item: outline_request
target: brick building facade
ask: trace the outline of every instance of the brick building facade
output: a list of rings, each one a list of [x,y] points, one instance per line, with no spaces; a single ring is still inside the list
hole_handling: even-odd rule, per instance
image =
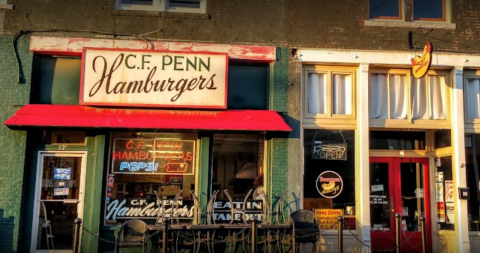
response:
[[[265,105],[261,110],[272,110],[279,114],[292,130],[287,133],[271,131],[248,131],[264,136],[262,168],[257,173],[265,172],[264,184],[271,196],[279,196],[288,189],[289,212],[299,209],[344,209],[353,206],[354,234],[368,245],[374,244],[371,234],[373,223],[370,211],[370,185],[370,165],[385,163],[369,157],[399,158],[399,150],[405,151],[405,157],[426,159],[408,163],[417,165],[426,163],[430,168],[423,177],[430,179],[430,210],[429,217],[431,248],[434,252],[474,252],[480,241],[473,226],[477,202],[461,200],[457,194],[453,203],[458,214],[450,224],[441,221],[434,188],[437,159],[451,161],[453,188],[470,187],[471,200],[477,199],[471,171],[475,170],[470,148],[461,137],[465,135],[470,142],[479,131],[475,119],[464,119],[464,90],[469,80],[476,80],[475,70],[480,69],[479,48],[479,34],[478,1],[442,0],[446,21],[411,22],[407,20],[392,21],[368,18],[372,3],[366,0],[318,1],[237,1],[205,0],[196,11],[176,12],[175,8],[146,11],[123,8],[115,0],[68,2],[7,0],[0,3],[0,99],[3,110],[2,123],[6,121],[27,104],[73,104],[57,90],[64,79],[78,92],[80,85],[75,86],[75,78],[62,77],[60,72],[69,70],[52,66],[51,59],[76,69],[70,75],[79,75],[82,47],[97,47],[109,49],[198,52],[197,46],[213,53],[228,53],[230,68],[253,68],[267,75]],[[151,129],[73,127],[65,128],[84,138],[80,146],[50,140],[52,135],[64,137],[64,127],[40,126],[3,125],[1,129],[4,146],[0,155],[8,166],[0,169],[0,246],[10,252],[24,252],[36,249],[31,238],[36,236],[32,224],[41,208],[35,204],[39,189],[39,159],[46,159],[46,151],[86,152],[85,172],[87,176],[83,207],[84,223],[92,232],[113,239],[112,228],[105,225],[104,216],[112,144],[114,132],[159,132]],[[433,42],[434,48],[431,76],[445,75],[448,97],[446,121],[430,121],[416,124],[394,121],[372,122],[369,87],[372,74],[391,73],[409,76],[410,58],[421,53],[426,42]],[[353,78],[352,117],[336,118],[308,114],[309,75],[345,73]],[[345,176],[354,181],[353,187],[353,205],[341,194],[342,201],[325,204],[313,185],[309,185],[307,176],[318,177],[310,166],[324,166],[352,167]],[[350,151],[347,164],[324,163],[316,161],[305,161],[311,142],[322,141],[321,136],[331,136],[335,142],[347,142]],[[218,133],[211,130],[197,136],[199,152],[197,193],[208,193],[214,180],[208,169],[212,166],[208,147]],[[399,136],[402,143],[409,138],[408,132],[424,133],[410,138],[424,146],[408,150],[405,146],[373,149],[374,144],[389,139],[378,132],[386,132],[391,136]],[[85,237],[82,246],[92,252],[111,250],[109,246]],[[335,251],[335,247],[329,245],[337,239],[333,231],[327,231],[320,246],[325,250]],[[435,148],[435,140],[451,135],[449,147]],[[347,247],[360,250],[361,245],[346,231]],[[407,8],[413,0],[399,0],[399,8],[408,14]],[[42,85],[51,85],[51,99],[47,99]],[[271,55],[251,52],[256,46],[269,51]],[[235,105],[239,109],[260,109]],[[69,65],[64,62],[70,59],[77,61]],[[200,196],[202,204],[206,204],[207,198]],[[238,75],[248,75],[240,69]],[[79,95],[68,91],[67,96]],[[444,207],[443,218],[448,217]]]

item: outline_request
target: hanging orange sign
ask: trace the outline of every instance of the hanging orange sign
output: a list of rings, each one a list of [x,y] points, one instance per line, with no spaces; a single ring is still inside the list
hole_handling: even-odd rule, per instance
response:
[[[411,60],[412,66],[412,72],[414,77],[417,78],[421,78],[427,73],[430,68],[431,62],[431,54],[433,49],[431,43],[427,43],[425,46],[421,57],[419,56],[415,56],[415,58]]]

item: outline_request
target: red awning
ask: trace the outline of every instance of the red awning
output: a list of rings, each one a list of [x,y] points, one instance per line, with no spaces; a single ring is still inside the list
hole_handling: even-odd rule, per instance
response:
[[[4,124],[11,127],[18,126],[78,127],[113,128],[169,129],[223,130],[262,131],[291,131],[291,129],[277,112],[268,110],[236,110],[214,111],[170,110],[140,109],[118,109],[87,107],[78,105],[44,105],[30,104],[24,106],[13,116],[7,120]]]

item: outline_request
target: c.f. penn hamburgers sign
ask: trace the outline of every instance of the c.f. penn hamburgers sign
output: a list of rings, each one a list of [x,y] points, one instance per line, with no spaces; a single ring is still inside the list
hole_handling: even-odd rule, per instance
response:
[[[91,49],[86,48],[83,53],[82,72],[82,83],[80,99],[82,105],[92,105],[151,107],[216,108],[222,109],[226,108],[228,54],[198,53],[162,52],[152,51],[118,50]]]

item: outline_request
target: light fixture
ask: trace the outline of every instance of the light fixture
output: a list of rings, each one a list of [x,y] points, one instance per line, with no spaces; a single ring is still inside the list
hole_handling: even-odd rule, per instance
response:
[[[400,150],[399,153],[400,158],[403,159],[405,154],[404,155],[404,150]]]

